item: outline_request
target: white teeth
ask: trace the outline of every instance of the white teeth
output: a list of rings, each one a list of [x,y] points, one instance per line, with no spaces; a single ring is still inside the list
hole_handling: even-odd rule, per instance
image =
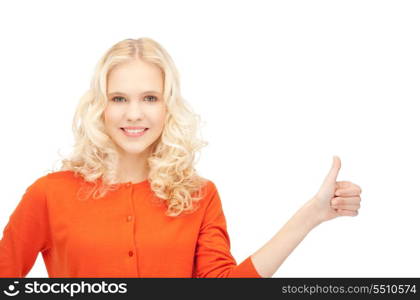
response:
[[[126,129],[124,128],[125,131],[129,133],[139,133],[145,131],[145,128],[140,130],[132,130]]]

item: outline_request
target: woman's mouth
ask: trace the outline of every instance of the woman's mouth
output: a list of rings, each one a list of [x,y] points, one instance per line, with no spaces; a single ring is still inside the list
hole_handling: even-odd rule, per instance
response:
[[[149,128],[145,128],[140,130],[130,130],[122,128],[120,128],[125,135],[129,137],[138,137],[142,136],[146,133]]]

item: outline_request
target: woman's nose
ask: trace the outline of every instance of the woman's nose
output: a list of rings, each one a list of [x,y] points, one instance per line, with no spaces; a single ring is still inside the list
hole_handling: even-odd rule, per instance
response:
[[[141,103],[134,101],[127,106],[126,116],[130,119],[136,119],[143,118],[144,114],[144,109],[141,104]]]

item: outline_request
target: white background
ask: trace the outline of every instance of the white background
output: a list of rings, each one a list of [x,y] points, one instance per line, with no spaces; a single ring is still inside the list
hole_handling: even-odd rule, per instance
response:
[[[357,217],[341,217],[322,224],[309,233],[272,277],[404,277],[420,275],[419,214],[420,146],[419,142],[420,58],[420,5],[418,1],[166,1],[38,1],[0,2],[1,45],[0,49],[1,115],[1,176],[0,227],[4,228],[27,187],[49,169],[60,165],[58,151],[65,156],[73,143],[71,121],[79,99],[89,86],[94,66],[109,47],[126,38],[150,37],[162,44],[171,55],[181,73],[181,93],[205,122],[201,132],[210,145],[202,150],[197,168],[201,175],[212,180],[219,190],[227,221],[232,253],[239,263],[263,246],[318,189],[331,166],[333,155],[338,155],[343,163],[337,180],[348,180],[362,186],[362,206]],[[48,277],[41,254],[27,277]]]

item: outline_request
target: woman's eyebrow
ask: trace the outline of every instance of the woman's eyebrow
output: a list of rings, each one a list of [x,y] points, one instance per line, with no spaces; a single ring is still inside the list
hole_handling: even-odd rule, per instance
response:
[[[114,91],[116,92],[112,92],[107,95],[113,95],[118,94],[126,96],[128,96],[128,95],[122,92]],[[146,91],[140,94],[140,95],[149,93],[153,93],[160,94],[160,92],[152,90],[148,91]]]

